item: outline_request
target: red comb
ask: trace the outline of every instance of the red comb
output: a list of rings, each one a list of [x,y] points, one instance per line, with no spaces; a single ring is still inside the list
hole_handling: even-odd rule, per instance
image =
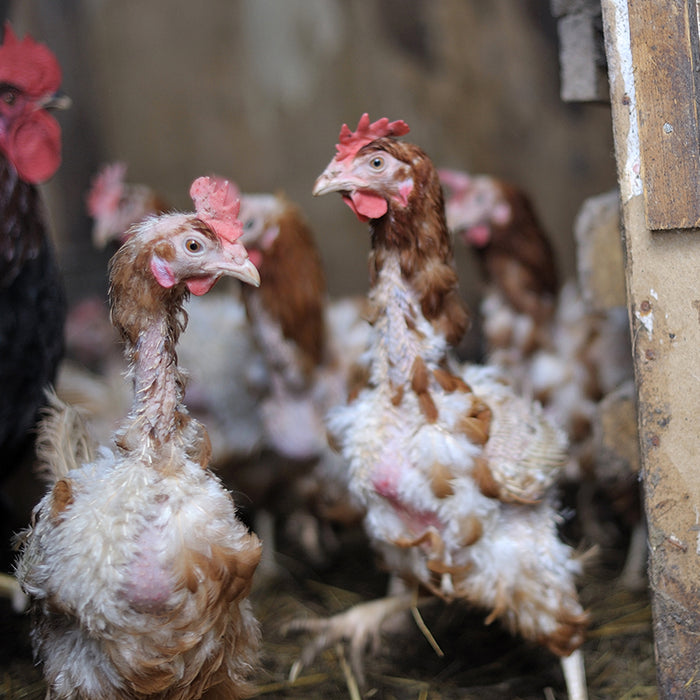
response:
[[[359,149],[377,139],[384,137],[395,137],[404,135],[410,131],[409,126],[404,121],[400,120],[389,122],[388,118],[382,118],[370,124],[368,113],[364,113],[358,123],[357,130],[352,133],[346,123],[342,126],[339,137],[339,142],[336,146],[336,152],[335,160],[339,161],[356,154]]]
[[[126,163],[116,162],[105,166],[93,179],[87,197],[87,207],[89,215],[94,218],[111,214],[118,208],[124,191],[124,180],[126,172]]]
[[[37,42],[28,36],[19,42],[8,21],[4,26],[4,41],[0,48],[0,82],[9,83],[32,96],[38,96],[48,93],[55,93],[61,85],[61,69],[55,56],[47,46]]]
[[[218,237],[232,243],[238,239],[243,233],[242,226],[237,218],[240,208],[240,192],[235,184],[221,177],[198,177],[192,184],[190,190],[190,195],[194,203],[197,216],[214,230]]]

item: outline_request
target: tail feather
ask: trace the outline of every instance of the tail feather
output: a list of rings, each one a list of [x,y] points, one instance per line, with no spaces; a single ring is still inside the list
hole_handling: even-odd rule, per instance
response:
[[[48,403],[38,427],[36,450],[40,472],[51,484],[65,476],[69,471],[93,460],[96,455],[96,449],[83,418],[76,408],[61,400],[52,389],[47,389],[47,397]]]

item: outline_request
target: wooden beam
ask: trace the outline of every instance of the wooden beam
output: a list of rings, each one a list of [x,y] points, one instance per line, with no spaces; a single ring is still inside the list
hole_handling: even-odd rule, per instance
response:
[[[642,177],[644,189],[646,225],[651,230],[674,230],[698,227],[700,223],[700,126],[698,118],[698,30],[696,0],[668,0],[664,2],[629,2],[630,45],[633,63],[639,125]]]
[[[700,236],[693,231],[655,232],[650,228],[668,227],[675,204],[679,209],[675,224],[691,224],[700,218],[696,117],[683,90],[690,78],[676,73],[688,69],[689,13],[677,0],[661,3],[628,2],[624,0],[602,0],[625,249],[626,282],[633,343],[642,470],[648,526],[649,570],[660,697],[680,700],[700,697],[700,476]],[[672,151],[654,151],[646,139],[659,140],[650,125],[667,123],[674,125],[673,134],[685,133],[695,153],[680,165],[680,183],[673,169]],[[653,116],[653,106],[660,100],[666,104],[664,113]],[[659,84],[651,90],[648,72],[653,69]],[[658,16],[664,12],[674,16],[665,21]],[[671,191],[677,185],[688,194]],[[641,37],[650,45],[647,53]],[[641,29],[645,21],[652,27]]]

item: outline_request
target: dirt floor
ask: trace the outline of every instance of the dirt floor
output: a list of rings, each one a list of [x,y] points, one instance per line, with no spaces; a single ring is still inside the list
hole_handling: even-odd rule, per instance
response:
[[[338,648],[325,652],[292,683],[287,680],[291,666],[298,657],[305,636],[282,634],[282,627],[289,619],[338,612],[357,602],[383,595],[388,579],[377,568],[359,530],[344,533],[341,549],[325,567],[313,567],[280,540],[281,553],[277,555],[275,576],[260,578],[252,598],[264,632],[263,662],[255,697],[300,699],[345,698],[379,698],[387,700],[555,700],[567,697],[558,660],[546,651],[512,637],[497,625],[484,626],[484,615],[462,605],[437,602],[422,609],[423,620],[444,655],[439,657],[410,616],[395,631],[384,633],[379,650],[368,653],[365,666],[366,686],[358,693],[345,651]],[[581,597],[591,613],[592,623],[584,649],[590,700],[629,700],[657,698],[648,592],[626,592],[616,582],[626,546],[623,540],[617,546],[601,550],[580,585]],[[4,630],[0,642],[0,698],[10,700],[40,700],[46,692],[39,670],[33,665],[27,616],[14,614],[7,601],[0,601],[0,626]]]

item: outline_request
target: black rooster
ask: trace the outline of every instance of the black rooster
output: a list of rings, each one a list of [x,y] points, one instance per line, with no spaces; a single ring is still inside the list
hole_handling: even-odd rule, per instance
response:
[[[45,46],[27,37],[20,41],[6,22],[4,41],[0,49],[0,478],[6,477],[28,453],[38,412],[44,402],[44,388],[53,381],[57,366],[63,354],[63,330],[66,308],[62,279],[56,261],[52,243],[46,229],[43,206],[36,185],[52,176],[61,162],[61,134],[59,125],[46,109],[65,105],[64,101],[55,97],[61,81],[61,70],[53,53]]]

